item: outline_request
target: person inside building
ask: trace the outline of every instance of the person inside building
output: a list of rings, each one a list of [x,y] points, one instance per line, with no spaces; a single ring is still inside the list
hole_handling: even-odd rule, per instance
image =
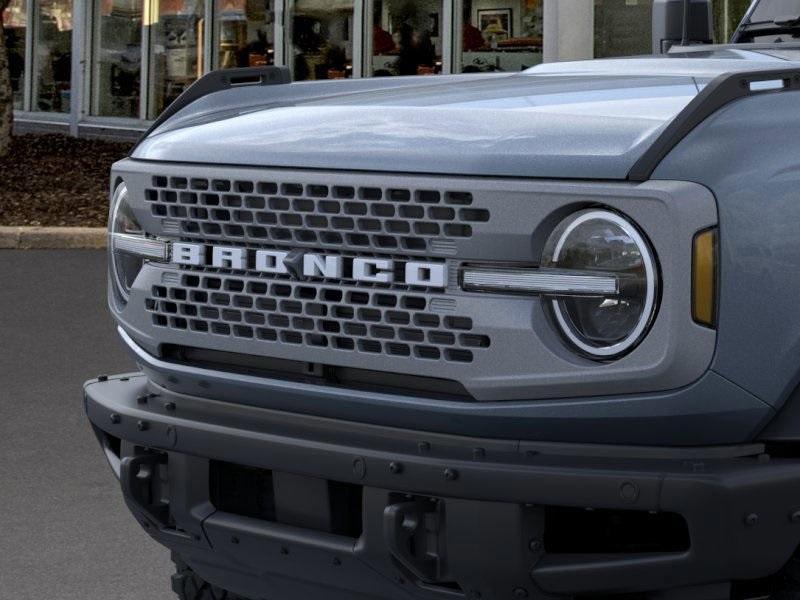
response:
[[[414,31],[413,27],[407,23],[403,23],[400,27],[400,49],[398,58],[395,64],[398,75],[418,75],[421,67],[434,68],[436,57],[435,49],[431,40],[430,34],[426,32],[421,35]]]
[[[464,20],[464,24],[462,33],[463,39],[462,43],[464,52],[481,50],[485,45],[485,41],[483,35],[479,29],[469,22],[469,16],[467,15]]]
[[[392,35],[381,27],[379,23],[375,23],[373,27],[373,51],[375,55],[383,55],[392,54],[396,48]]]

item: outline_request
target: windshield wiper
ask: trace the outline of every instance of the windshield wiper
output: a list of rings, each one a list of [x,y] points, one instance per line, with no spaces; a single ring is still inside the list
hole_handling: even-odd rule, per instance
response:
[[[777,16],[773,19],[769,20],[750,21],[746,23],[742,23],[732,38],[731,43],[753,42],[756,38],[763,36],[778,36],[785,34],[794,38],[800,37],[800,15],[796,16]],[[778,42],[783,41],[782,39],[777,39],[773,42]]]
[[[779,16],[770,20],[756,21],[752,21],[742,24],[742,29],[748,30],[749,29],[769,30],[778,29],[792,29],[800,27],[800,15],[795,16]]]
[[[794,28],[800,26],[800,16],[785,16],[775,18],[772,22],[775,26],[783,28]]]

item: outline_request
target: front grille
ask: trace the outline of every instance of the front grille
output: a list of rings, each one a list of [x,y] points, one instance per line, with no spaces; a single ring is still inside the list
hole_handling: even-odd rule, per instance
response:
[[[259,277],[184,272],[170,282],[152,286],[145,300],[145,308],[151,314],[153,326],[273,344],[303,345],[349,353],[356,352],[402,359],[407,358],[454,363],[472,363],[476,352],[482,352],[492,344],[490,338],[474,330],[472,318],[455,314],[442,315],[431,311],[431,306],[437,299],[423,294],[393,289],[376,289],[286,280],[270,280]]]
[[[473,195],[463,191],[298,183],[289,181],[263,181],[154,176],[144,193],[151,214],[154,218],[175,220],[179,234],[186,237],[267,244],[287,244],[321,247],[347,247],[355,249],[392,252],[403,251],[435,251],[440,254],[454,253],[456,240],[472,237],[474,227],[491,219],[490,210],[475,205]]]
[[[375,391],[447,400],[466,397],[481,402],[568,398],[592,393],[601,396],[653,392],[700,378],[704,361],[679,361],[689,347],[704,357],[713,349],[713,333],[687,328],[688,335],[648,337],[653,348],[666,344],[661,362],[648,362],[648,353],[631,355],[615,367],[615,378],[604,377],[605,369],[570,355],[546,316],[546,297],[500,293],[481,293],[462,288],[460,278],[465,265],[530,266],[540,265],[544,244],[559,220],[570,211],[598,205],[627,212],[650,231],[655,248],[669,248],[670,238],[691,240],[697,226],[714,226],[715,204],[705,190],[688,186],[631,186],[623,182],[579,182],[462,175],[454,176],[338,169],[298,168],[126,160],[116,165],[111,181],[126,183],[131,210],[144,231],[166,241],[191,243],[190,265],[146,262],[123,305],[112,298],[112,311],[122,327],[163,362],[148,369],[179,380],[174,385],[189,393],[206,382],[190,357],[164,354],[167,347],[227,353],[226,358],[202,356],[203,368],[249,375],[248,384],[284,377],[282,386],[291,386],[291,365],[311,365],[319,375],[311,382],[338,397]],[[674,308],[680,305],[676,290],[688,281],[679,256],[659,255],[663,277],[677,285],[667,286],[655,328],[681,322]],[[679,219],[669,236],[652,223],[668,222],[674,211],[691,204],[693,219]],[[246,386],[217,387],[216,397],[237,399]],[[286,252],[286,269],[273,269],[265,254]],[[372,262],[372,274],[387,273],[388,277],[362,277],[362,266]],[[408,263],[430,263],[431,286],[424,286],[424,266]]]

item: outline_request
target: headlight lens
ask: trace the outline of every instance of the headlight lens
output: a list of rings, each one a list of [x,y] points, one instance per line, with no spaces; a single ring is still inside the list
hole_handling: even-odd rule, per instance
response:
[[[549,305],[557,325],[569,343],[592,358],[607,359],[618,356],[632,349],[644,336],[654,316],[658,289],[657,272],[654,256],[649,245],[633,224],[616,213],[607,210],[593,209],[574,213],[559,225],[548,240],[542,260],[543,266],[582,272],[615,275],[619,280],[619,288],[616,294],[585,296],[561,296],[550,300]]]
[[[166,243],[146,235],[134,214],[128,202],[128,191],[124,182],[116,188],[112,199],[109,226],[109,246],[111,254],[110,260],[112,273],[116,287],[123,301],[127,301],[133,283],[147,260],[167,260],[168,248]]]

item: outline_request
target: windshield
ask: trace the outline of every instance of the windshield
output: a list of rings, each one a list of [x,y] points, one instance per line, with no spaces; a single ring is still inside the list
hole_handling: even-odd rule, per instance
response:
[[[750,23],[755,23],[770,22],[779,19],[795,17],[800,17],[800,0],[758,0],[758,1],[750,17]]]

